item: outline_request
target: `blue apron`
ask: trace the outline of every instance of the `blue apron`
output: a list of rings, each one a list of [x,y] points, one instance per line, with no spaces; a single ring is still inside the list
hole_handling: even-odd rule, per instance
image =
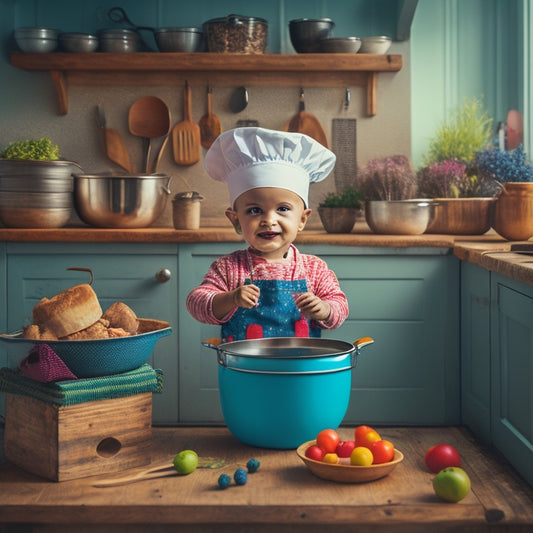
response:
[[[222,325],[222,342],[230,342],[240,340],[273,337],[320,337],[321,329],[316,322],[305,318],[295,304],[295,299],[299,293],[307,292],[307,283],[305,279],[287,281],[281,280],[254,280],[253,284],[261,290],[258,305],[251,309],[239,307],[230,320]],[[251,283],[250,279],[244,283]]]

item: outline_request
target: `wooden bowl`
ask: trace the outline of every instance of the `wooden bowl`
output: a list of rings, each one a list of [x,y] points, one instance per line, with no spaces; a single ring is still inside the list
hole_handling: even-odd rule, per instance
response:
[[[308,447],[316,444],[316,441],[309,441],[299,446],[297,450],[297,454],[311,471],[312,473],[321,478],[333,481],[347,483],[362,483],[376,480],[386,476],[391,473],[394,469],[404,458],[404,454],[395,448],[393,460],[387,463],[370,465],[371,466],[360,466],[326,463],[307,458],[304,453]]]

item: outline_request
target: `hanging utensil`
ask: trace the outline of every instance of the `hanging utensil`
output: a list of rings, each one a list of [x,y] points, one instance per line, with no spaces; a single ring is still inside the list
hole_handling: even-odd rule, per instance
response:
[[[317,117],[305,111],[305,100],[303,88],[300,88],[299,107],[298,113],[284,126],[283,131],[304,133],[322,144],[323,146],[328,147],[326,135]]]
[[[332,151],[337,156],[334,172],[334,178],[336,190],[340,192],[349,187],[353,187],[355,184],[357,173],[356,142],[356,118],[334,118],[332,121]],[[350,89],[346,88],[344,101],[342,106],[344,112],[348,112],[351,96]]]
[[[191,98],[191,89],[187,81],[186,82],[183,95],[184,111],[184,119],[179,123],[175,125],[172,131],[172,138],[174,161],[179,165],[191,165],[199,161],[201,154],[201,141],[200,126],[192,121]]]
[[[103,143],[107,157],[129,173],[132,173],[131,163],[128,151],[121,136],[117,130],[106,127],[106,119],[104,109],[100,106],[96,106],[97,116],[97,120],[101,133]]]
[[[129,129],[132,134],[143,138],[144,146],[144,172],[148,173],[150,169],[151,139],[161,137],[169,133],[170,125],[170,113],[168,107],[162,100],[157,97],[151,96],[141,98],[134,102],[130,108],[128,117]]]
[[[201,143],[205,148],[209,148],[217,137],[221,134],[222,128],[220,120],[217,116],[212,113],[212,90],[209,85],[207,88],[207,113],[203,116],[201,118],[199,122],[201,137]]]
[[[131,28],[138,32],[143,31],[147,31],[151,32],[155,40],[155,28],[151,27],[143,26],[138,26],[133,23],[129,18],[124,9],[120,7],[112,7],[107,13],[108,18],[112,22],[121,24],[125,23],[127,25]],[[140,46],[143,51],[154,51],[154,49],[147,44],[144,39],[140,35]]]
[[[230,110],[234,113],[238,113],[242,111],[247,107],[248,103],[248,94],[247,89],[243,86],[236,88],[232,94],[230,98],[229,104]]]

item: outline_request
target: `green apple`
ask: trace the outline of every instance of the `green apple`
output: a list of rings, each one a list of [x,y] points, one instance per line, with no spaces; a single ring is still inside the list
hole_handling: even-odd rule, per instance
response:
[[[440,471],[433,479],[433,486],[436,494],[443,499],[449,502],[457,502],[466,497],[470,490],[471,486],[470,478],[462,468],[458,467],[447,467]]]
[[[177,454],[174,458],[173,463],[175,469],[180,475],[184,475],[192,473],[198,466],[198,457],[197,453],[192,450],[183,450]]]

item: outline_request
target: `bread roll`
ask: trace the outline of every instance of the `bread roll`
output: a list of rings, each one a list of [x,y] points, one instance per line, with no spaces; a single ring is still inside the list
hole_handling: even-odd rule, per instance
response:
[[[123,330],[131,335],[135,335],[137,333],[138,325],[138,320],[136,315],[132,309],[122,302],[115,302],[107,309],[103,316],[103,318],[108,320],[111,328],[118,328]]]
[[[49,299],[44,297],[33,309],[33,324],[38,325],[41,331],[46,329],[58,338],[64,337],[85,329],[98,321],[102,315],[102,309],[95,293],[89,284],[82,284],[70,288]]]

